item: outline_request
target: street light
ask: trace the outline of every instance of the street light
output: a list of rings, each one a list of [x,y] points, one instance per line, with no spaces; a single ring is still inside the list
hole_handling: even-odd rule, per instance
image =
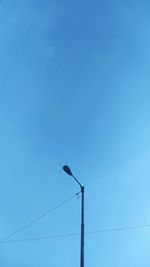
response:
[[[65,165],[64,167],[63,165],[63,170],[69,175],[73,177],[76,182],[77,182],[81,189],[81,196],[82,194],[81,201],[81,244],[80,259],[80,267],[84,267],[84,186],[81,185],[81,184],[73,174],[70,168],[68,167],[70,166]]]

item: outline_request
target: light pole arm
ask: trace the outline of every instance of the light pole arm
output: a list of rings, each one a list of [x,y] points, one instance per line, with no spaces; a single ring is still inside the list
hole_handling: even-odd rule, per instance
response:
[[[82,185],[81,184],[73,174],[72,176],[74,179],[79,185],[81,189],[81,193],[82,191]]]

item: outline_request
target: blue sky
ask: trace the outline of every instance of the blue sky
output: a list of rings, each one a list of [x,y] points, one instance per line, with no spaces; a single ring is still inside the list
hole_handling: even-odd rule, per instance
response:
[[[150,151],[150,109],[149,105],[150,93],[150,77],[149,73],[150,65],[150,32],[149,1],[127,0],[101,1],[69,0],[42,1],[36,0],[2,0],[0,4],[0,118],[1,125],[0,136],[0,175],[1,179],[0,196],[0,209],[1,213],[0,228],[0,237],[3,238],[77,192],[79,189],[72,179],[64,174],[61,167],[66,163],[71,166],[75,174],[86,187],[85,205],[85,215],[86,231],[90,231],[150,223],[149,205],[150,169],[149,165]],[[117,267],[150,266],[149,250],[150,242],[150,228],[104,233],[86,236],[85,253],[86,267]],[[0,265],[4,267],[41,267],[54,266],[71,267],[79,266],[79,237],[71,237],[67,238],[20,243],[0,244]],[[42,236],[76,233],[80,232],[80,199],[76,198],[52,214],[16,235],[12,239],[21,239]]]

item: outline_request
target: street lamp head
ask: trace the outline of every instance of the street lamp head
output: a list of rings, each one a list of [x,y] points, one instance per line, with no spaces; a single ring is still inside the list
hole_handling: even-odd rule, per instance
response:
[[[70,170],[69,166],[65,165],[64,164],[63,169],[68,175],[73,176],[71,169]]]

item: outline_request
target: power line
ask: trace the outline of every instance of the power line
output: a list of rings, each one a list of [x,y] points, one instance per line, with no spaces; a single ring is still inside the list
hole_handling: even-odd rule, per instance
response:
[[[16,243],[25,242],[35,241],[42,240],[57,239],[57,238],[59,239],[71,237],[76,237],[80,236],[80,233],[75,233],[77,234],[66,234],[54,235],[48,236],[28,238],[24,239],[10,240],[2,242],[2,244]]]
[[[140,225],[128,226],[116,228],[112,228],[108,229],[100,230],[88,232],[85,234],[93,234],[100,233],[111,232],[122,231],[131,230],[143,228],[147,228],[150,227],[150,224],[143,224],[145,225]]]
[[[39,216],[25,225],[21,227],[15,231],[1,239],[0,242],[0,244],[5,242],[5,241],[9,239],[13,236],[29,227],[30,226],[34,224],[38,221],[47,216],[51,213],[55,211],[57,209],[64,205],[70,201],[78,195],[81,193],[79,192],[69,198],[58,204],[58,205],[44,213]]]
[[[39,237],[31,238],[22,239],[14,240],[3,241],[2,244],[16,243],[27,242],[44,240],[55,239],[59,239],[71,237],[79,237],[80,235],[80,233],[73,233],[71,234],[67,234],[55,235]],[[149,228],[150,226],[150,224],[143,224],[145,225],[140,225],[128,226],[116,228],[104,229],[95,231],[91,231],[84,233],[87,235],[91,235],[99,233],[105,233],[112,232],[123,231],[139,229],[145,228]]]

